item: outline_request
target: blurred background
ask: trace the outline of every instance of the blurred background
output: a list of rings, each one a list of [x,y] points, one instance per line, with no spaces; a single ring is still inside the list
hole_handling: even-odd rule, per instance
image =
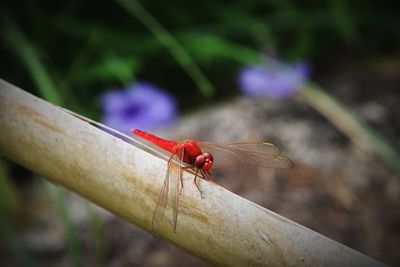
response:
[[[297,165],[292,170],[247,170],[242,173],[214,173],[218,183],[238,194],[352,248],[393,266],[400,266],[398,243],[400,236],[400,158],[399,154],[400,112],[400,17],[394,1],[260,1],[154,1],[69,1],[64,3],[26,0],[21,2],[3,1],[0,5],[0,78],[42,98],[126,133],[133,127],[154,132],[161,136],[181,140],[186,138],[222,143],[231,141],[268,140],[278,145]],[[49,183],[5,158],[0,158],[0,256],[2,266],[209,266],[207,264],[129,224],[74,194]],[[258,179],[241,179],[244,175]]]

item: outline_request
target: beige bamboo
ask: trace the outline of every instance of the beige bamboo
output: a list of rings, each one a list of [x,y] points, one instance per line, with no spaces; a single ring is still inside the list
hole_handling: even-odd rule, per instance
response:
[[[27,168],[56,183],[64,186],[147,231],[151,231],[151,222],[156,200],[166,171],[166,161],[159,158],[119,139],[101,130],[57,107],[1,80],[0,85],[0,153]],[[180,201],[180,208],[176,233],[172,232],[171,211],[169,207],[158,231],[160,237],[215,265],[234,266],[384,266],[383,264],[240,197],[219,186],[202,180],[200,184],[204,195],[202,200],[192,181],[193,175],[185,172],[184,188]]]

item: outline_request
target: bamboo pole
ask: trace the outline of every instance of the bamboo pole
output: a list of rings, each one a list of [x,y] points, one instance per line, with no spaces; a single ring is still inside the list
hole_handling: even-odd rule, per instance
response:
[[[151,232],[151,222],[156,200],[166,171],[166,162],[143,150],[103,131],[53,105],[26,92],[0,79],[0,153],[25,167],[57,184],[62,185],[145,230]],[[180,198],[180,207],[176,234],[171,227],[171,208],[167,207],[166,214],[156,235],[215,265],[232,266],[384,266],[384,264],[336,242],[236,195],[217,185],[202,180],[200,184],[204,196],[202,200],[193,183],[191,173],[184,173],[184,189]]]

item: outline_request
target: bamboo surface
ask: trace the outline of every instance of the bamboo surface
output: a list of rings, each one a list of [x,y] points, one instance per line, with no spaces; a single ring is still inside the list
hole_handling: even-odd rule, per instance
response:
[[[64,186],[150,233],[153,213],[166,170],[166,161],[111,135],[74,116],[60,108],[34,96],[0,79],[0,153],[4,156],[57,184]],[[169,205],[157,233],[158,236],[215,265],[230,266],[386,266],[377,261],[249,201],[215,184],[202,180],[200,184],[205,198],[201,198],[193,182],[193,174],[184,172],[184,188],[180,198],[177,228],[175,234],[171,224],[172,213]]]

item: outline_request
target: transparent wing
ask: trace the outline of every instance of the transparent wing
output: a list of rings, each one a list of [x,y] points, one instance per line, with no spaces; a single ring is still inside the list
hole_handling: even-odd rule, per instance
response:
[[[173,160],[173,162],[170,169],[171,185],[171,203],[173,215],[173,219],[172,221],[174,232],[176,232],[177,219],[179,206],[179,196],[180,188],[182,185],[183,168],[182,170],[183,162],[183,158],[184,154],[183,145],[181,150],[180,148],[175,155],[174,153]]]
[[[281,151],[279,147],[278,147],[272,143],[266,142],[236,142],[234,143],[228,143],[226,146],[237,149],[243,152],[246,152],[252,154],[258,155],[277,156],[281,155]]]
[[[291,168],[295,165],[289,159],[282,156],[279,148],[272,143],[264,142],[248,142],[234,143],[223,145],[212,144],[210,143],[199,142],[199,144],[203,150],[203,152],[208,152],[212,154],[214,158],[214,165],[213,169],[250,165],[267,168]]]
[[[169,161],[168,160],[168,165],[166,175],[157,200],[156,207],[154,211],[153,217],[152,224],[153,233],[155,233],[160,225],[162,219],[165,213],[166,208],[167,204],[169,187],[169,179],[172,160],[171,161],[172,155]]]
[[[168,201],[168,191],[171,195],[171,204],[173,215],[173,223],[174,233],[176,230],[177,218],[178,212],[179,196],[178,196],[180,189],[182,178],[183,153],[183,149],[178,148],[176,152],[169,157],[166,175],[159,195],[153,217],[152,225],[153,229],[153,233],[155,233],[160,225],[162,219],[165,213]]]
[[[179,148],[175,153],[171,155],[168,161],[166,176],[163,183],[157,202],[153,217],[152,225],[153,229],[153,233],[155,233],[160,225],[162,219],[165,213],[168,201],[168,197],[169,187],[171,187],[170,194],[171,192],[171,204],[173,215],[173,223],[174,233],[176,230],[177,218],[178,212],[179,196],[178,196],[182,179],[183,150]]]

